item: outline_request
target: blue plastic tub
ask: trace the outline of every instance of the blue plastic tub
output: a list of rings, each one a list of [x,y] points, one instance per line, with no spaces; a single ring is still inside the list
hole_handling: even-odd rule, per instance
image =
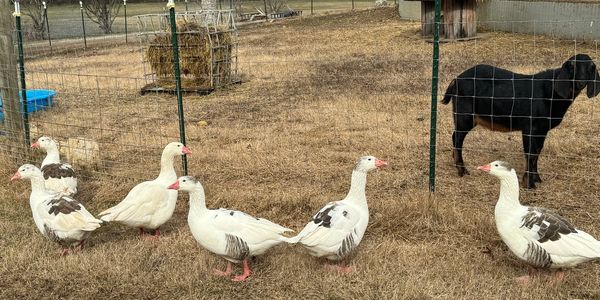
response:
[[[31,113],[37,111],[51,107],[53,103],[53,98],[57,93],[53,90],[39,90],[26,90],[27,106],[27,112]],[[0,121],[4,121],[3,105],[1,97],[0,100]],[[22,102],[22,92],[19,93]]]

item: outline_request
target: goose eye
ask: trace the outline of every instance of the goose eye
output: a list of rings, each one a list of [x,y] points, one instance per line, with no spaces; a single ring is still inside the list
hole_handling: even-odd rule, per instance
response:
[[[493,166],[497,167],[500,165],[496,164]]]
[[[182,182],[186,182],[185,178],[183,181],[182,179]]]
[[[368,157],[368,161],[371,161],[373,159],[369,158]]]

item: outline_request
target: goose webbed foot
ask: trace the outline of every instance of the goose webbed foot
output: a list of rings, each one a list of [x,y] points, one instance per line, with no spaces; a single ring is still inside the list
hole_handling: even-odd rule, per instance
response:
[[[249,260],[245,259],[243,261],[243,274],[236,276],[231,280],[236,281],[244,281],[250,276],[252,272],[249,267],[248,265],[248,261]]]
[[[232,263],[230,262],[228,262],[227,266],[225,271],[222,271],[217,269],[213,269],[213,274],[217,276],[223,276],[221,277],[229,276],[232,272]]]

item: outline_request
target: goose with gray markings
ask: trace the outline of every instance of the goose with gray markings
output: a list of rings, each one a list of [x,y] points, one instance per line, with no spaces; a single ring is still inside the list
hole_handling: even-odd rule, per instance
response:
[[[281,234],[292,230],[262,218],[257,218],[243,212],[223,208],[217,209],[208,209],[206,205],[204,189],[201,183],[194,176],[183,176],[169,186],[169,189],[184,191],[189,193],[189,206],[188,223],[191,233],[200,245],[211,252],[220,256],[228,261],[226,271],[214,270],[214,274],[220,276],[229,276],[232,272],[232,263],[243,263],[243,274],[234,277],[232,281],[244,281],[252,274],[248,262],[249,258],[263,254],[268,250],[277,245],[288,242],[288,238]]]
[[[369,211],[365,192],[368,172],[385,167],[388,163],[373,156],[364,156],[359,159],[352,172],[350,188],[348,193],[343,200],[328,203],[316,213],[299,234],[291,239],[291,243],[298,243],[308,250],[312,256],[325,258],[332,261],[342,261],[346,259],[355,251],[362,239],[367,228],[369,217]],[[348,266],[327,264],[326,266],[342,272],[349,272],[353,270]]]
[[[544,208],[524,206],[519,202],[519,186],[518,177],[515,170],[509,163],[502,161],[493,162],[477,168],[500,179],[500,192],[498,200],[495,206],[495,221],[498,232],[503,241],[516,256],[537,269],[560,269],[554,274],[559,280],[565,276],[561,268],[570,268],[582,263],[600,258],[600,242],[589,234],[573,226],[567,219],[552,211]],[[530,274],[516,278],[518,283],[528,283],[531,278]]]
[[[60,163],[59,143],[50,137],[46,136],[42,136],[30,146],[33,148],[38,148],[42,149],[47,153],[41,164],[41,170],[43,174],[46,188],[53,191],[62,193],[64,195],[72,195],[77,193],[77,176],[72,166],[67,163]]]
[[[12,176],[11,181],[22,179],[29,179],[31,183],[30,205],[34,221],[39,231],[47,238],[57,243],[63,247],[62,254],[64,255],[73,251],[82,250],[85,240],[89,237],[90,233],[101,226],[102,221],[96,218],[88,212],[84,206],[72,197],[46,189],[44,182],[44,177],[42,171],[33,165],[26,164],[19,167],[16,173]]]

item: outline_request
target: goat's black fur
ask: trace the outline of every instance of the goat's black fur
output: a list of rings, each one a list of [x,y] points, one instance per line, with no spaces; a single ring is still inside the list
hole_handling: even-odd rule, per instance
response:
[[[463,72],[451,82],[442,101],[444,105],[453,100],[453,108],[455,129],[452,137],[454,150],[453,155],[459,176],[468,174],[462,156],[463,141],[470,130],[479,125],[495,131],[521,131],[525,155],[527,163],[524,181],[528,188],[535,188],[536,182],[541,182],[537,168],[538,157],[542,149],[548,131],[558,126],[575,98],[587,87],[588,99],[597,96],[600,92],[600,77],[597,67],[589,55],[578,54],[566,60],[560,68],[547,70],[533,75],[520,74],[489,65],[477,65]]]

